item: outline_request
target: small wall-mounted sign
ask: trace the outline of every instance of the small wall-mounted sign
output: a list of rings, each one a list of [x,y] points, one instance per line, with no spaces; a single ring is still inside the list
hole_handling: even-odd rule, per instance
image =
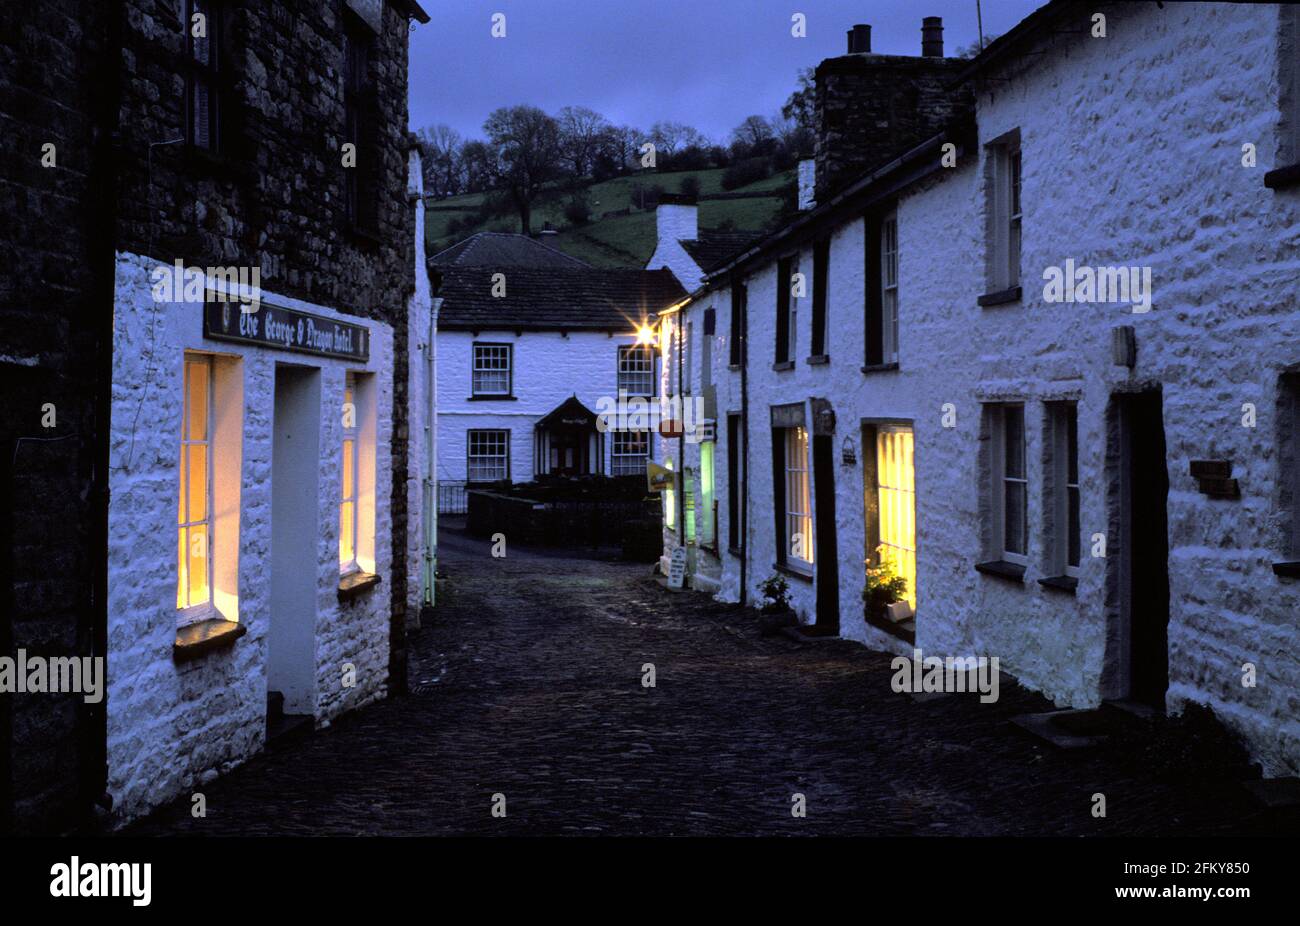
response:
[[[668,583],[669,588],[676,589],[683,589],[686,564],[686,554],[684,548],[678,547],[673,552],[671,556]]]
[[[841,457],[842,465],[847,466],[852,466],[857,464],[856,449],[851,436],[846,436],[842,445]]]
[[[203,333],[205,338],[251,344],[268,348],[366,362],[369,358],[369,332],[365,326],[335,320],[297,310],[270,305],[263,300],[256,312],[243,312],[238,302],[209,300],[204,306]]]
[[[652,493],[658,493],[673,487],[673,470],[648,460],[646,468],[648,491]]]
[[[835,428],[835,413],[830,401],[826,399],[813,398],[811,402],[813,422],[813,436],[833,436]]]
[[[1190,462],[1190,473],[1198,482],[1199,491],[1212,498],[1237,499],[1241,497],[1238,480],[1231,478],[1232,465],[1230,461],[1200,460]]]

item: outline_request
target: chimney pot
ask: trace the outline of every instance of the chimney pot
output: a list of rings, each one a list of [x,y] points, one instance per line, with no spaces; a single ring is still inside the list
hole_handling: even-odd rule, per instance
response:
[[[871,53],[871,26],[867,24],[856,24],[848,32],[848,54],[863,53]]]
[[[922,29],[922,57],[944,57],[942,17],[931,16],[923,18]]]

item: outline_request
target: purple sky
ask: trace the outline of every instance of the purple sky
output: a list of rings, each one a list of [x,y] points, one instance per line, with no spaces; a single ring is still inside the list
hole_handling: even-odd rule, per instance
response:
[[[413,131],[442,121],[468,136],[481,137],[484,118],[497,106],[529,103],[553,113],[564,105],[585,105],[613,120],[646,129],[657,120],[684,122],[721,141],[749,114],[772,115],[793,91],[799,69],[846,51],[846,29],[859,21],[872,25],[872,51],[919,56],[923,16],[943,16],[946,54],[976,40],[976,0],[621,0],[421,0],[433,20],[411,35],[410,116]],[[1001,35],[1046,0],[983,0],[984,32]],[[798,11],[807,17],[807,38],[791,37],[791,16]],[[491,38],[491,16],[498,11],[506,15],[507,37]]]

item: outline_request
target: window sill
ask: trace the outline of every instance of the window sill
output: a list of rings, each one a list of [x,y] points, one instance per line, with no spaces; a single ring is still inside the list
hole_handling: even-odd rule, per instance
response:
[[[1285,561],[1283,562],[1275,562],[1272,568],[1276,576],[1287,578],[1300,578],[1300,561]]]
[[[195,622],[178,629],[173,646],[173,659],[177,662],[189,661],[210,652],[231,647],[234,642],[247,633],[247,627],[237,622],[219,618]]]
[[[988,307],[1019,302],[1022,298],[1022,288],[1018,285],[1001,291],[989,293],[979,296],[977,300],[979,306]]]
[[[830,361],[829,355],[825,354],[819,354],[807,357],[805,362],[810,365],[827,365]]]
[[[1267,172],[1264,176],[1264,185],[1270,189],[1278,190],[1300,185],[1300,163],[1277,168]]]
[[[739,363],[728,363],[728,370],[732,372],[740,372],[743,366]]]
[[[978,572],[1008,581],[1023,584],[1026,566],[1001,560],[976,563],[974,567]]]
[[[772,566],[776,571],[783,574],[807,583],[812,583],[814,578],[812,572],[807,572],[784,563],[776,563]]]
[[[467,397],[466,401],[518,401],[518,397],[511,395],[493,395],[486,394],[482,395],[472,395]]]
[[[898,371],[900,367],[898,362],[868,364],[861,367],[861,373],[866,374],[881,372]]]
[[[777,372],[786,371],[794,369],[795,365],[795,361],[779,361],[772,364],[772,370]]]
[[[1061,575],[1063,576],[1045,577],[1037,579],[1039,584],[1045,588],[1071,595],[1075,595],[1077,589],[1078,581],[1077,577]]]
[[[381,580],[380,576],[360,571],[354,571],[340,577],[338,586],[337,597],[340,602],[354,599],[370,589],[380,584]]]

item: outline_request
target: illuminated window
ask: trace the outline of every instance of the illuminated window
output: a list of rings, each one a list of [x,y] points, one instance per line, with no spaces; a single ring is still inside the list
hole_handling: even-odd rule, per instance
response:
[[[675,493],[676,476],[674,476],[670,487],[663,489],[662,498],[664,509],[664,518],[666,526],[671,530],[676,530],[676,508]],[[672,459],[667,459],[664,466],[669,470],[673,470],[673,463]]]
[[[476,396],[491,395],[510,395],[512,386],[511,346],[507,344],[473,344],[472,394]]]
[[[877,521],[879,545],[878,550],[879,562],[907,581],[907,602],[916,609],[916,558],[915,493],[913,451],[913,432],[909,427],[881,425],[876,430]]]
[[[343,408],[342,466],[342,488],[339,512],[339,559],[341,572],[347,573],[358,570],[356,558],[358,514],[357,506],[358,462],[359,443],[357,422],[356,383],[354,374],[346,373]]]
[[[618,348],[618,368],[617,391],[628,395],[641,396],[652,396],[654,392],[654,356],[650,345],[623,345]]]
[[[180,463],[178,518],[178,562],[177,609],[186,609],[211,605],[212,495],[211,470],[212,448],[213,372],[211,356],[186,354],[184,361],[184,389]]]
[[[813,549],[810,484],[807,460],[808,444],[806,430],[802,427],[784,428],[785,519],[784,545],[787,561],[810,568],[813,561]]]
[[[509,430],[469,430],[468,437],[467,481],[472,482],[489,482],[509,479]]]
[[[650,441],[650,433],[643,431],[611,431],[611,476],[642,474],[646,471],[646,463],[649,455]]]
[[[699,539],[702,546],[712,547],[716,545],[717,529],[717,504],[715,491],[714,458],[715,443],[710,440],[700,443],[699,493],[703,508],[699,524]]]

